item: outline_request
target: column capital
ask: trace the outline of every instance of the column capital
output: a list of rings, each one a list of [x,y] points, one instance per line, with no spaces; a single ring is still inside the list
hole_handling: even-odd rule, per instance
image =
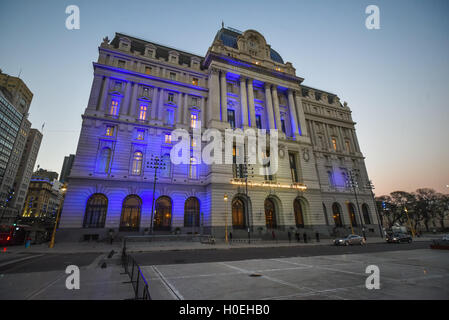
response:
[[[210,69],[209,67],[209,75],[218,75],[220,71],[221,70],[215,67],[211,67]]]
[[[268,82],[265,82],[264,84],[264,88],[267,89],[271,89],[272,84]]]
[[[240,79],[239,77],[240,82],[246,82],[247,79],[250,79],[245,76],[240,75]]]

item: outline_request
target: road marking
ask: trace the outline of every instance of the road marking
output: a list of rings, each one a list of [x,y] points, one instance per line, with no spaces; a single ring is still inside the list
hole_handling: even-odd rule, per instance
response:
[[[160,279],[171,295],[177,300],[185,300],[184,298],[179,292],[163,275],[157,268],[156,266],[151,266],[155,273]]]
[[[66,276],[65,272],[64,274],[63,272],[62,274],[53,281],[52,281],[40,289],[39,289],[35,291],[30,295],[25,298],[25,300],[29,300],[33,299],[33,298],[47,290],[50,287],[58,281],[62,279],[62,278]]]
[[[37,254],[39,255],[34,255],[26,257],[16,259],[5,262],[1,264],[0,263],[0,267],[6,266],[10,264],[12,264],[23,261],[38,257],[43,256],[43,254]]]
[[[97,266],[98,266],[100,261],[105,258],[108,254],[104,253],[106,254],[101,254],[96,258],[95,258],[93,262],[86,267],[87,270],[93,269]]]

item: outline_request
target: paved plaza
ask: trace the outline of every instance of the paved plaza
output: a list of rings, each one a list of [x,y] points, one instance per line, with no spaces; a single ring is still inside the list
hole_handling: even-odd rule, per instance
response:
[[[150,293],[153,299],[191,299],[198,300],[221,299],[389,299],[449,299],[449,253],[443,250],[420,249],[416,250],[379,252],[362,254],[351,254],[247,260],[165,265],[149,265],[141,268],[149,281]],[[368,290],[364,285],[369,274],[365,273],[367,265],[377,265],[380,270],[380,289]]]

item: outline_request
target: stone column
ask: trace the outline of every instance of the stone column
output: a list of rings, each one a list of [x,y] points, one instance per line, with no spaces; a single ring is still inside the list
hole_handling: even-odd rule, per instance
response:
[[[225,71],[221,71],[220,76],[221,104],[221,121],[223,122],[227,122],[227,90],[226,73]]]
[[[245,78],[241,76],[240,79],[240,92],[241,108],[242,124],[243,128],[249,127],[248,126],[248,110],[247,103],[246,84],[246,78]]]
[[[355,129],[352,129],[351,132],[353,139],[356,149],[356,152],[361,152],[360,149],[360,147],[355,133]]]
[[[95,75],[92,84],[88,105],[88,109],[91,109],[98,110],[99,101],[101,97],[103,80],[103,77],[99,75]]]
[[[153,88],[153,93],[151,101],[151,120],[155,120],[156,119],[156,115],[157,103],[159,96],[159,88]]]
[[[123,106],[124,107],[120,108],[120,114],[127,115],[128,115],[129,108],[129,104],[131,91],[132,82],[126,82],[125,94],[124,97],[123,102]]]
[[[184,94],[184,98],[183,109],[184,112],[183,123],[189,127],[190,125],[189,121],[190,121],[189,111],[188,98],[188,94]]]
[[[185,107],[182,105],[183,97],[184,93],[179,93],[178,96],[177,111],[177,115],[176,124],[181,124],[182,122],[182,107]]]
[[[164,119],[163,116],[164,118],[164,94],[165,90],[162,88],[160,88],[158,100],[157,107],[157,119],[161,121],[165,120]]]
[[[105,77],[103,81],[103,85],[101,95],[100,100],[97,106],[97,110],[105,110],[105,101],[107,97],[107,93],[108,91],[110,78],[109,77]]]
[[[294,100],[293,93],[291,89],[288,89],[288,101],[290,114],[292,130],[293,136],[295,137],[300,135],[298,129],[297,121],[296,106]]]
[[[296,110],[299,122],[298,130],[299,130],[300,135],[304,136],[308,136],[306,123],[305,118],[304,111],[300,94],[300,92],[295,92]]]
[[[205,118],[204,120],[205,114],[205,107],[204,109],[205,103],[205,99],[206,98],[202,97],[200,99],[200,110],[201,110],[199,119],[201,120],[201,127],[204,128],[205,128]]]
[[[282,128],[280,115],[279,106],[279,99],[277,93],[277,87],[278,86],[274,85],[271,87],[273,102],[274,112],[276,127],[279,133],[282,133]]]
[[[137,95],[138,83],[134,83],[132,93],[127,112],[127,115],[133,116],[136,115],[136,101]]]
[[[251,126],[252,128],[256,128],[256,122],[255,111],[254,98],[253,79],[248,79],[248,103],[250,118]]]
[[[273,111],[272,98],[270,89],[271,85],[272,84],[267,83],[266,82],[264,86],[265,90],[266,109],[267,113],[269,122],[269,129],[275,129],[275,125]]]
[[[212,67],[209,73],[208,86],[209,90],[208,109],[208,127],[210,127],[210,122],[220,121],[220,99],[219,76],[219,70]]]

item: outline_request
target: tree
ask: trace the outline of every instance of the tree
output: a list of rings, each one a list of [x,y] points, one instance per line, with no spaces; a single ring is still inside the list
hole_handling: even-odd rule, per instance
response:
[[[439,220],[441,228],[444,230],[445,229],[444,220],[448,215],[449,217],[449,195],[445,195],[437,192],[436,197],[436,205],[435,218]]]
[[[421,188],[416,190],[415,196],[416,200],[414,207],[414,213],[413,217],[415,224],[415,229],[419,222],[423,222],[425,226],[427,232],[429,232],[429,222],[435,217],[438,204],[437,203],[437,194],[434,189],[426,188]]]

